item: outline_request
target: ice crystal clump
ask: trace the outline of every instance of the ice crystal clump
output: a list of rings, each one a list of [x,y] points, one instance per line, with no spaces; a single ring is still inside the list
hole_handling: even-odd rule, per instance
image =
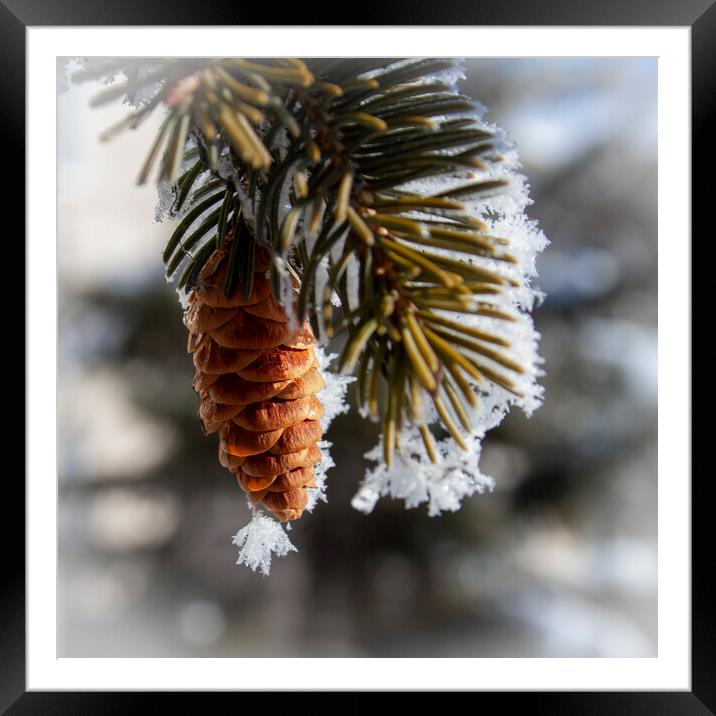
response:
[[[157,202],[155,208],[155,214],[154,219],[155,223],[161,223],[169,216],[171,208],[174,202],[175,198],[173,190],[167,181],[159,181],[157,184]]]
[[[330,371],[330,366],[339,354],[327,354],[321,346],[316,346],[315,351],[319,364],[321,372],[325,380],[325,387],[316,394],[323,406],[324,414],[321,421],[324,432],[327,431],[334,418],[349,411],[350,407],[345,398],[349,385],[355,381],[355,377]]]
[[[315,352],[319,362],[320,369],[325,380],[325,387],[316,394],[323,406],[325,412],[320,421],[325,434],[328,430],[334,418],[349,411],[350,406],[346,399],[347,387],[356,379],[352,376],[335,373],[329,370],[330,364],[337,358],[337,354],[327,354],[321,346],[315,346]],[[306,509],[312,512],[318,501],[327,501],[325,492],[326,472],[336,464],[330,454],[331,443],[322,439],[318,444],[322,454],[322,460],[314,468],[315,473],[316,487],[308,489],[309,501]]]
[[[70,74],[80,67],[80,58],[65,56],[56,56],[57,93],[60,95],[68,91],[70,84]]]
[[[326,489],[326,474],[329,469],[335,466],[335,462],[330,454],[331,442],[323,440],[318,443],[322,456],[321,461],[314,466],[315,483],[315,487],[311,488],[307,488],[308,500],[305,510],[312,512],[319,501],[327,502]]]
[[[253,515],[251,522],[240,530],[232,539],[232,543],[241,548],[236,564],[245,564],[256,572],[257,568],[265,575],[269,574],[271,562],[273,554],[284,556],[292,551],[297,551],[286,534],[280,523],[262,511],[256,510]]]
[[[479,468],[481,445],[485,432],[501,422],[507,411],[507,391],[497,386],[498,390],[481,400],[472,415],[473,424],[478,426],[466,441],[469,450],[462,450],[452,438],[448,437],[435,443],[439,459],[434,465],[426,456],[423,441],[417,428],[411,424],[400,432],[400,448],[396,453],[393,467],[389,469],[382,460],[383,450],[382,441],[364,456],[368,459],[378,463],[375,467],[368,470],[362,483],[351,504],[356,509],[367,514],[371,512],[380,497],[389,497],[404,500],[406,508],[413,508],[427,501],[429,516],[436,516],[445,511],[457,511],[465,497],[493,489],[494,481],[492,477],[484,475]],[[439,418],[431,404],[423,415],[428,423],[437,422]]]

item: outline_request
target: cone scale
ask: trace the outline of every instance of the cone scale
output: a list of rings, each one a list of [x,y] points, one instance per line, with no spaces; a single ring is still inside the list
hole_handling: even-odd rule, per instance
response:
[[[282,521],[296,520],[301,516],[308,500],[307,488],[315,486],[314,466],[323,458],[317,444],[321,438],[323,407],[316,394],[324,385],[315,353],[315,338],[308,322],[298,327],[292,326],[283,307],[273,296],[267,275],[268,257],[263,253],[257,256],[252,291],[246,300],[242,283],[237,285],[227,297],[224,292],[228,260],[227,251],[214,251],[199,275],[196,286],[189,294],[184,320],[189,332],[188,350],[192,353],[195,370],[193,387],[199,398],[199,417],[206,434],[219,432],[219,462],[236,476],[237,482],[254,504],[260,505]]]

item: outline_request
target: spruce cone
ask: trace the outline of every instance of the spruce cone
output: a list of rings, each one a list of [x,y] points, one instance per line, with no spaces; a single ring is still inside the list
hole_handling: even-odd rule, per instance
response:
[[[206,434],[219,431],[219,461],[236,475],[238,482],[254,503],[260,503],[281,521],[294,520],[300,517],[307,503],[307,487],[315,486],[314,465],[322,459],[317,443],[322,435],[320,420],[324,409],[315,394],[324,386],[314,349],[315,339],[309,324],[292,330],[282,305],[274,298],[266,272],[270,264],[265,253],[256,256],[253,288],[248,300],[244,300],[244,287],[238,284],[227,298],[223,290],[228,264],[227,252],[215,251],[199,275],[197,286],[191,291],[184,321],[190,333],[188,345],[196,370],[193,386],[199,397],[199,416]]]

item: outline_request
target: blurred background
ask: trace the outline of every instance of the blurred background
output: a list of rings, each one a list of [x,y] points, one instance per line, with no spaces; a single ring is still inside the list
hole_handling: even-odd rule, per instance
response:
[[[193,368],[176,293],[164,282],[161,252],[172,226],[153,222],[157,190],[133,183],[160,117],[106,145],[97,136],[129,109],[119,105],[92,111],[87,102],[100,86],[79,85],[58,96],[58,190],[59,352],[58,415],[59,489],[58,657],[110,656],[639,657],[657,655],[657,242],[657,59],[468,59],[462,89],[488,106],[487,119],[504,127],[519,149],[535,202],[529,211],[553,243],[538,260],[539,285],[549,296],[534,314],[546,361],[545,404],[529,421],[517,410],[484,440],[482,470],[496,479],[496,491],[467,500],[459,512],[430,519],[423,508],[405,511],[401,502],[381,501],[367,518],[349,506],[366,467],[363,454],[376,443],[378,428],[352,412],[336,419],[328,435],[340,464],[328,473],[329,501],[295,524],[290,536],[300,551],[275,561],[268,579],[237,565],[231,538],[249,520],[244,495],[216,459],[216,437],[202,437],[192,388]]]

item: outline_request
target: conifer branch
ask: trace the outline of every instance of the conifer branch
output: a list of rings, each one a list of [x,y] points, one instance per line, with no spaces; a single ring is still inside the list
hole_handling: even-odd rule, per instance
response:
[[[417,424],[431,460],[438,458],[421,406],[431,403],[451,437],[462,447],[472,429],[466,408],[476,406],[480,390],[488,381],[520,396],[516,379],[525,369],[510,353],[511,342],[502,331],[515,317],[501,310],[497,298],[522,286],[509,269],[520,262],[505,238],[492,235],[484,218],[475,214],[469,203],[501,193],[508,183],[493,172],[481,179],[475,172],[497,168],[501,160],[494,131],[476,120],[475,103],[439,74],[456,70],[451,59],[385,60],[321,60],[224,58],[109,62],[77,73],[76,81],[122,73],[127,79],[97,95],[94,104],[148,93],[136,110],[104,134],[108,138],[139,125],[160,105],[167,113],[138,179],[143,183],[158,162],[160,180],[172,184],[175,200],[172,213],[181,218],[163,253],[169,277],[180,271],[179,288],[190,289],[215,247],[231,253],[224,294],[229,295],[239,281],[250,293],[257,245],[269,251],[275,298],[286,301],[282,286],[299,276],[300,286],[295,308],[299,322],[307,318],[328,337],[346,331],[346,343],[340,361],[343,370],[358,372],[357,391],[362,408],[383,424],[384,460],[390,466],[404,420]],[[460,313],[493,319],[489,331],[460,324]],[[448,189],[425,192],[426,183],[449,175],[464,179]]]

